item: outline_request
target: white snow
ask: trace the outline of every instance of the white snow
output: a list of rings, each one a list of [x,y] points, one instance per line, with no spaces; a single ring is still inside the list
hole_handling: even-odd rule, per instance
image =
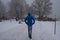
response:
[[[21,24],[17,24],[19,23],[14,20],[10,22],[9,20],[6,21],[0,22],[0,40],[30,40],[28,37],[28,29],[27,25],[23,22]],[[59,27],[60,25],[60,21],[57,21],[57,27],[56,25],[57,29],[56,31],[57,31],[56,35],[54,35],[54,28],[55,22],[51,22],[45,21],[46,22],[42,21],[38,22],[40,21],[36,21],[34,25],[33,24],[32,36],[32,40],[60,40],[60,27]]]
[[[8,31],[8,30],[17,26],[18,26],[18,23],[15,21],[10,21],[6,20],[8,21],[4,21],[0,23],[0,33],[3,32]]]
[[[56,35],[56,40],[60,40],[60,22],[58,20],[57,25],[57,29],[56,32],[57,30]]]

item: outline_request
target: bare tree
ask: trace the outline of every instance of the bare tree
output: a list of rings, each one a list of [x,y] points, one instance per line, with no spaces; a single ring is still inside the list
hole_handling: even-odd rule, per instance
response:
[[[45,16],[51,14],[52,10],[51,12],[52,8],[52,2],[51,4],[50,0],[36,0],[33,2],[33,6],[35,13],[39,15],[39,21],[41,17],[42,18],[45,14]]]
[[[29,5],[27,4],[25,4],[24,11],[24,15],[26,15],[28,11],[29,7]]]
[[[25,1],[26,0],[11,0],[10,6],[10,10],[11,16],[15,17],[22,18],[24,9]]]
[[[0,1],[0,17],[1,19],[4,15],[5,17],[5,11],[6,13],[5,8],[5,7],[1,0]]]

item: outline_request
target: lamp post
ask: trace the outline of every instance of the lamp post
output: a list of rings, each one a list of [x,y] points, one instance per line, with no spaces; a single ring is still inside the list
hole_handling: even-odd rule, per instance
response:
[[[54,32],[54,36],[56,33],[56,12],[55,14],[55,21]]]

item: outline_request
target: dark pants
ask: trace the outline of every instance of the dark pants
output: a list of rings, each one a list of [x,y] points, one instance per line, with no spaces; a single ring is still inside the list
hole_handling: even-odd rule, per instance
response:
[[[28,34],[29,38],[32,38],[32,26],[28,26]]]

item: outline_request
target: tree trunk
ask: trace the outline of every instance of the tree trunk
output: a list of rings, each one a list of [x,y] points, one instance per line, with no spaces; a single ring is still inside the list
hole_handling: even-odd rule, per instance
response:
[[[38,20],[41,21],[41,18],[40,20],[41,16],[39,11],[39,16]]]

